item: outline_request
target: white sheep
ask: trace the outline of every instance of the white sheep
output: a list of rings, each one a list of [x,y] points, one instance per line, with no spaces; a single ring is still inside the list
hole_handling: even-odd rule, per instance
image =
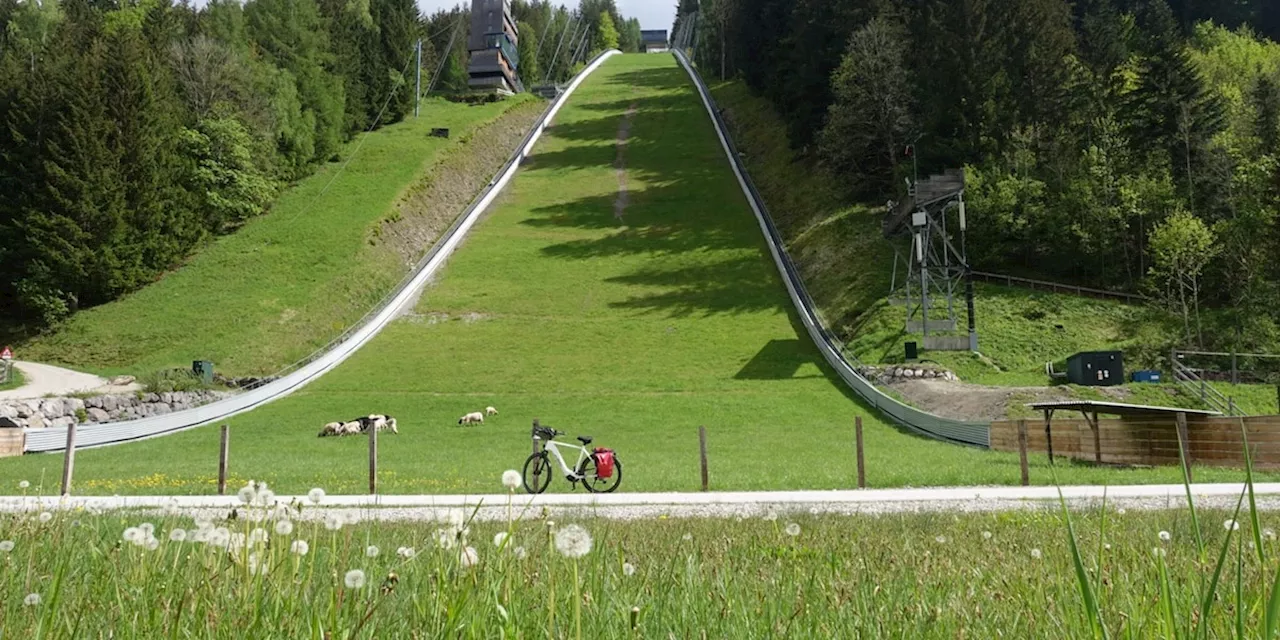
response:
[[[492,406],[488,406],[485,410],[486,416],[493,416],[498,414],[498,410]]]
[[[472,412],[461,417],[458,421],[459,425],[478,423],[483,424],[484,420],[484,414],[480,412]]]
[[[354,435],[362,433],[361,422],[357,420],[344,423],[341,427],[339,435]]]
[[[336,422],[331,422],[326,424],[318,435],[318,437],[335,436],[340,434],[340,430],[342,426],[342,423]]]

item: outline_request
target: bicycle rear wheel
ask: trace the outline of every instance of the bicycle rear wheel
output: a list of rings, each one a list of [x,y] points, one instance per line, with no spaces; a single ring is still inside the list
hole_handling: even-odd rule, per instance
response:
[[[545,491],[548,487],[552,478],[549,456],[544,452],[529,455],[525,463],[523,471],[523,483],[526,490],[531,494],[539,494]]]
[[[592,454],[582,462],[578,470],[583,485],[590,493],[611,493],[620,485],[622,473],[622,465],[614,453],[614,465],[612,473],[608,478],[602,478],[597,476],[596,454]]]

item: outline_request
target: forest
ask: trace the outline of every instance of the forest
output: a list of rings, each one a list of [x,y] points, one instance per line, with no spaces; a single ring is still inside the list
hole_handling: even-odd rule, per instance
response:
[[[425,17],[412,0],[219,0],[196,4],[154,0],[0,0],[0,284],[0,323],[15,333],[43,330],[81,309],[107,302],[158,279],[205,243],[268,211],[278,192],[324,163],[338,161],[346,143],[360,133],[398,122],[414,111],[417,41],[422,40],[422,91],[465,92],[469,14],[463,5]],[[545,0],[514,0],[512,9],[520,27],[521,80],[528,86],[565,80],[596,52],[613,47],[636,51],[640,41],[639,22],[620,15],[613,0],[582,0],[573,11]]]
[[[966,168],[971,268],[1149,294],[1182,317],[1186,343],[1236,349],[1280,347],[1280,208],[1280,4],[1271,0],[705,0],[680,0],[677,22],[697,20],[696,60],[707,77],[739,78],[772,103],[786,121],[792,146],[806,159],[828,171],[853,201],[882,204],[903,197],[907,178],[947,168]]]

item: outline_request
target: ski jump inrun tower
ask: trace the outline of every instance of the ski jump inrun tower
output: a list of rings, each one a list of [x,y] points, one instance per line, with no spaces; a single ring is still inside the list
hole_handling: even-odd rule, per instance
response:
[[[971,270],[965,245],[967,224],[964,198],[965,178],[963,169],[950,169],[941,174],[910,183],[907,196],[901,203],[889,203],[883,226],[885,238],[908,236],[911,242],[909,254],[904,261],[896,254],[890,300],[907,308],[905,331],[924,335],[925,350],[978,351]],[[957,335],[959,317],[954,298],[963,291],[966,300],[967,336]],[[901,277],[899,265],[905,261],[905,277]],[[948,216],[956,218],[950,225]]]

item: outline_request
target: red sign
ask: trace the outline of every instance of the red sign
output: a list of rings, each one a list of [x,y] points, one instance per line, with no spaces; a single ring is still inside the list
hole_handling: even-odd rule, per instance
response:
[[[0,353],[0,359],[7,360],[11,360],[13,357],[12,351],[9,346],[5,346],[4,348]]]

